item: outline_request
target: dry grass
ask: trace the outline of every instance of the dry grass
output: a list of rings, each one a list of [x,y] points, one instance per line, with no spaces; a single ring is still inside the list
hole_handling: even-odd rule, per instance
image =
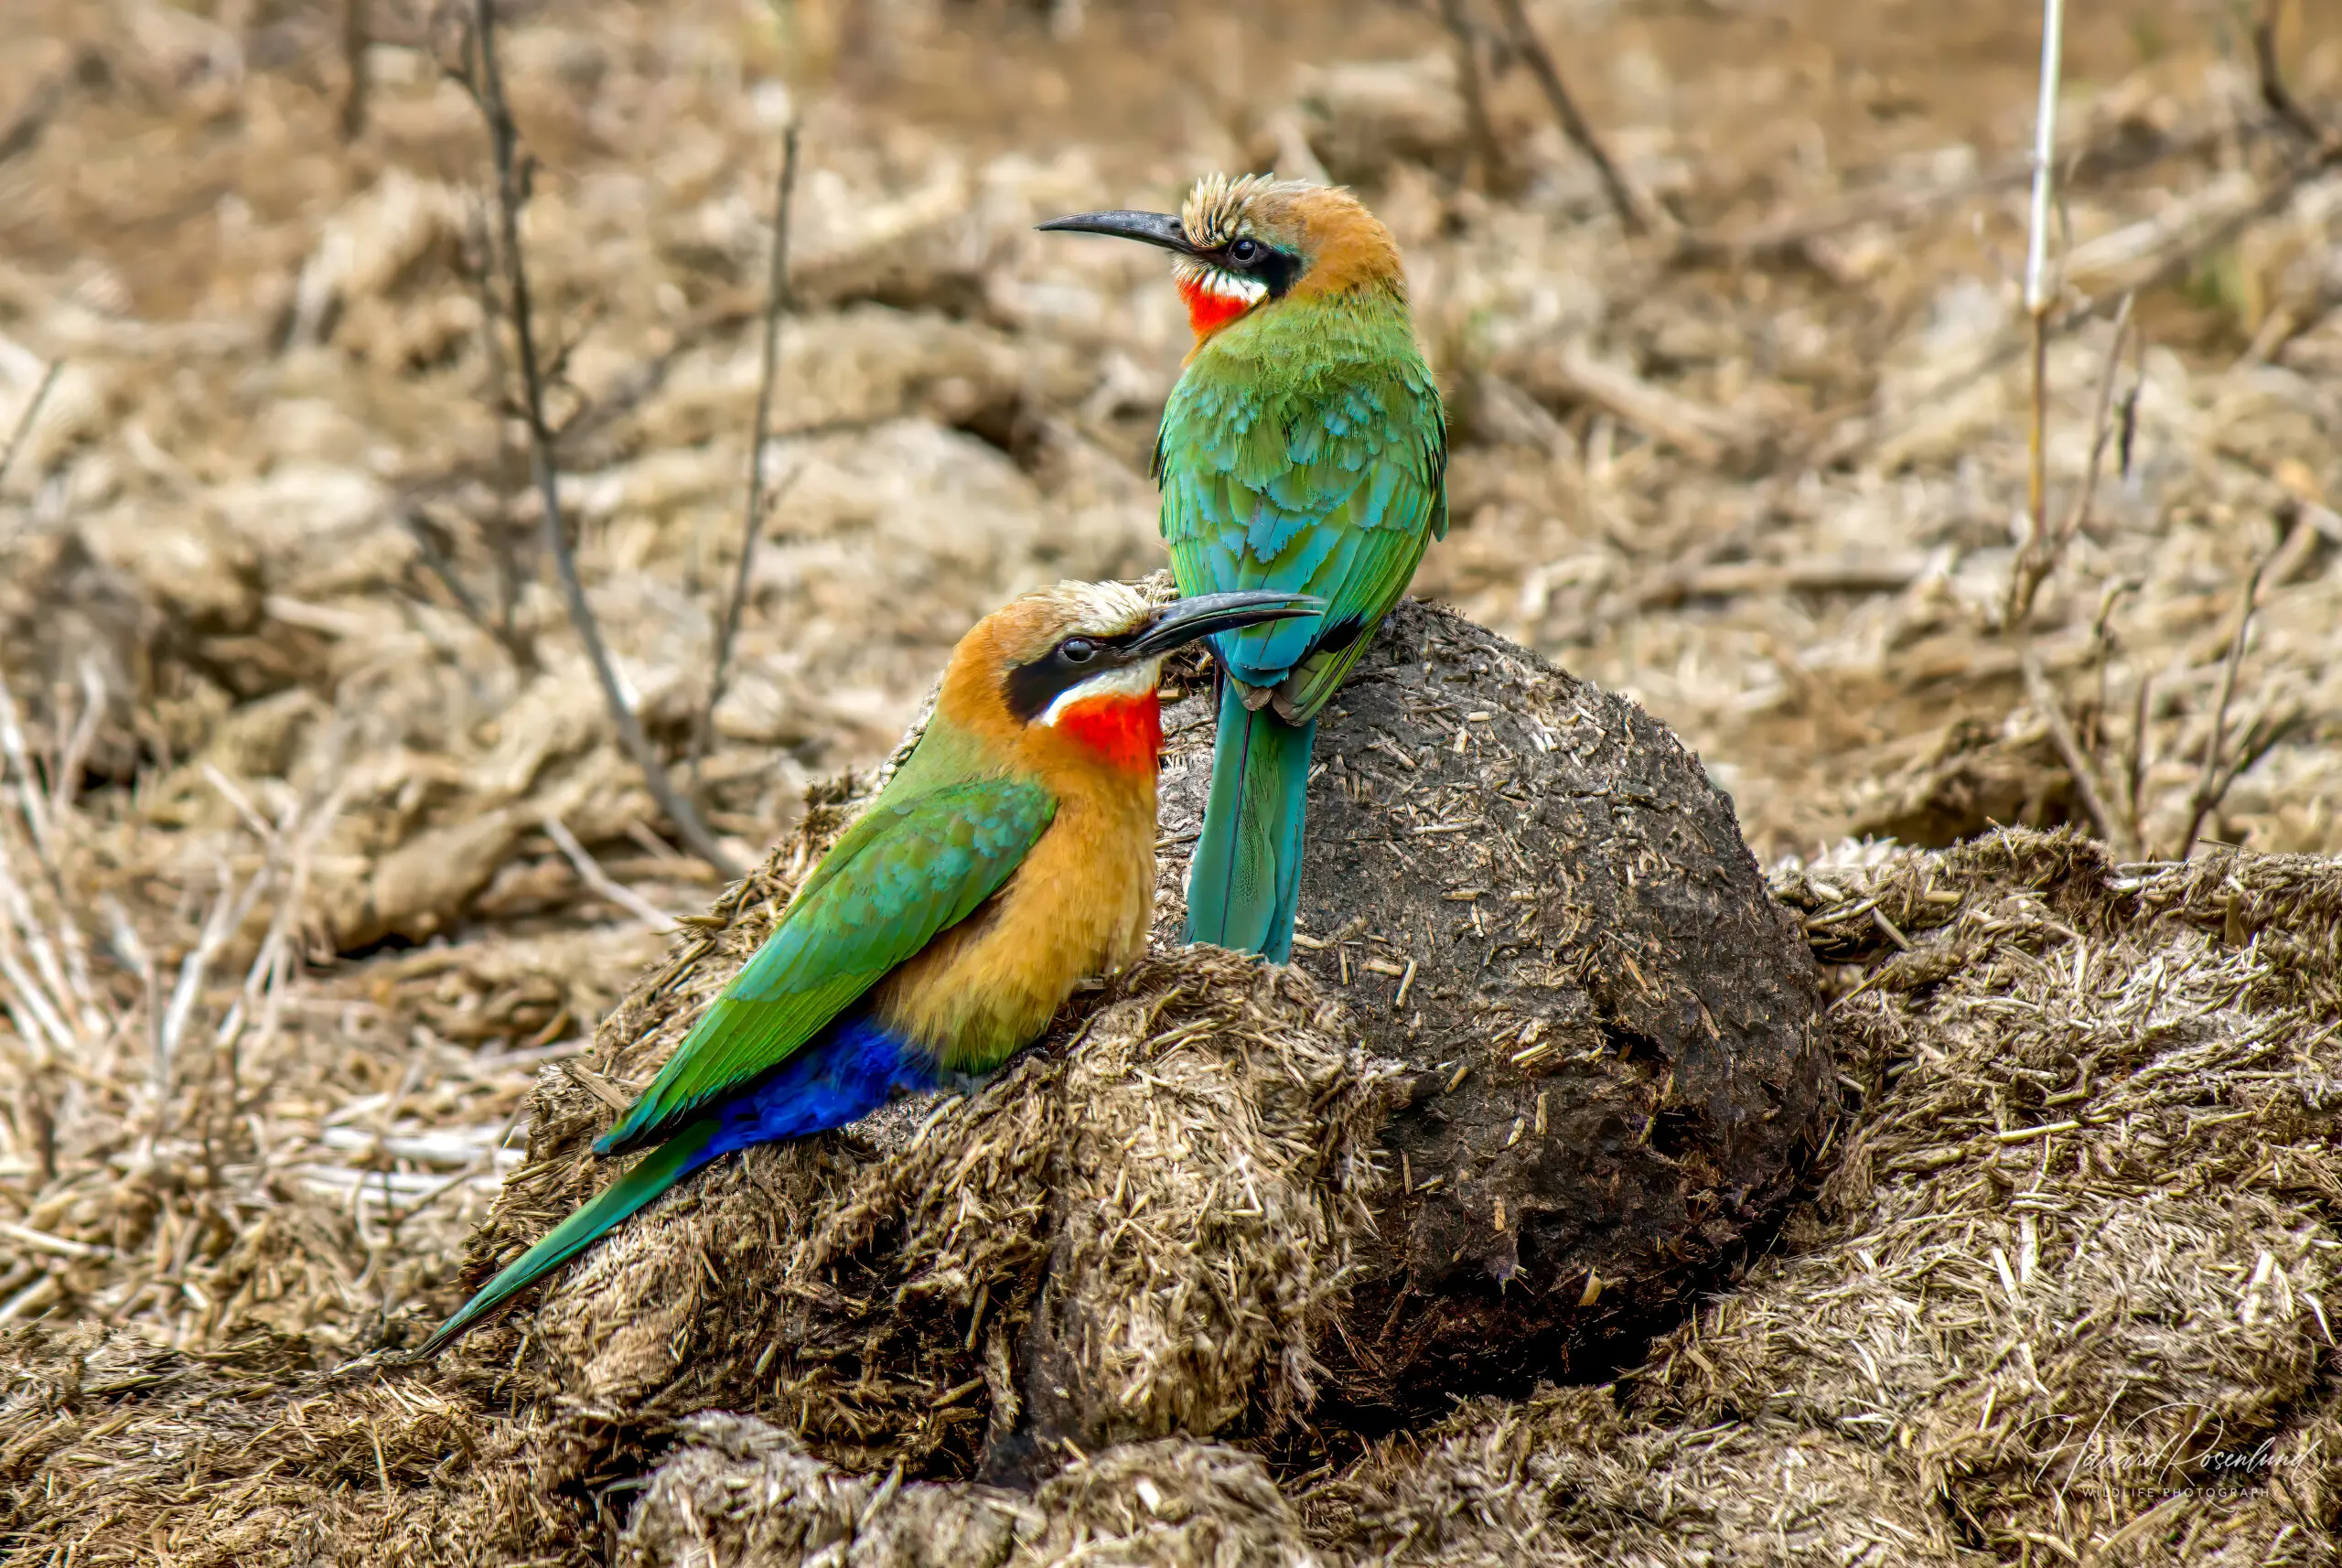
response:
[[[710,1442],[760,1481],[723,1489],[750,1537],[824,1532],[791,1512],[831,1509],[840,1495],[865,1522],[887,1501],[824,1465],[875,1477],[967,1474],[989,1423],[994,1437],[1037,1418],[1126,1462],[1132,1436],[1167,1429],[1273,1431],[1309,1400],[1313,1341],[1341,1294],[1386,1094],[1385,1075],[1330,1032],[1339,1016],[1298,976],[1208,950],[1147,961],[1119,981],[1105,1005],[971,1099],[901,1105],[855,1136],[757,1151],[681,1191],[568,1273],[541,1309],[470,1336],[440,1364],[413,1369],[366,1359],[317,1373],[299,1342],[252,1337],[212,1356],[176,1357],[127,1330],[38,1325],[7,1341],[11,1393],[0,1407],[0,1470],[18,1489],[0,1527],[36,1550],[74,1541],[102,1562],[159,1534],[188,1562],[247,1561],[306,1545],[344,1562],[584,1561],[628,1515],[611,1484],[677,1443]],[[532,1155],[475,1240],[482,1269],[510,1236],[534,1237],[547,1197],[578,1185],[589,1138],[608,1125],[601,1074],[546,1069],[532,1104]],[[696,938],[605,1026],[597,1065],[622,1073],[639,1032],[671,1045],[674,1029],[755,944]],[[693,1459],[628,1528],[637,1539],[693,1514]],[[1009,1379],[1012,1343],[1052,1409],[1021,1408]],[[1291,1516],[1252,1455],[1230,1455],[1250,1487]],[[786,1425],[695,1414],[740,1410]],[[940,1488],[921,1487],[902,1507],[922,1508]]]

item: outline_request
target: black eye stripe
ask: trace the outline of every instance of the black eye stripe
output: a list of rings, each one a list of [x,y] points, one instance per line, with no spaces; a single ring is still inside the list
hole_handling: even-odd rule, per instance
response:
[[[1271,298],[1283,296],[1304,270],[1303,258],[1249,236],[1241,236],[1222,247],[1214,259],[1226,270],[1261,281],[1267,285]],[[1251,253],[1239,256],[1239,247],[1252,246]]]
[[[1141,633],[1134,631],[1117,638],[1083,634],[1066,639],[1038,659],[1010,668],[1004,678],[1003,698],[1015,718],[1029,724],[1068,690],[1121,663],[1122,646]],[[1069,658],[1067,651],[1070,644],[1086,644],[1091,651],[1086,659]]]

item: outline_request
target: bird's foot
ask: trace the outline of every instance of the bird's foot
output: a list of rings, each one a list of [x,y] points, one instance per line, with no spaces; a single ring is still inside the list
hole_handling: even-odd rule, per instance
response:
[[[963,1098],[972,1098],[998,1075],[998,1069],[973,1073],[945,1069],[938,1074],[938,1088],[958,1092]]]

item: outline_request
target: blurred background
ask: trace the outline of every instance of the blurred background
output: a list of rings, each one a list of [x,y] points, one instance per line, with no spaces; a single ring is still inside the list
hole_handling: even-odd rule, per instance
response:
[[[494,7],[501,91],[517,128],[518,252],[506,245],[472,0],[6,0],[0,101],[0,1318],[98,1316],[198,1346],[270,1327],[356,1348],[392,1309],[446,1283],[460,1238],[526,1140],[519,1107],[720,881],[763,853],[843,771],[882,759],[965,627],[1024,586],[1160,566],[1146,453],[1188,336],[1159,254],[1030,231],[1062,210],[1171,207],[1198,172],[1264,168],[1353,183],[1395,231],[1453,420],[1452,532],[1414,586],[1649,707],[1702,755],[1763,862],[2072,821],[2133,859],[2183,854],[2195,838],[2325,854],[2342,845],[2336,628],[2342,620],[2342,2],[2093,4],[2068,18],[2043,309],[2024,300],[2038,6],[1759,0],[1471,0],[1269,5],[1134,0],[550,0]],[[617,682],[708,838],[696,849],[624,746],[543,542],[525,392],[531,357],[575,567]],[[720,693],[717,646],[739,568],[759,388],[768,390],[761,517]],[[796,129],[783,299],[768,288],[787,135]],[[514,334],[513,262],[526,267],[534,356]]]

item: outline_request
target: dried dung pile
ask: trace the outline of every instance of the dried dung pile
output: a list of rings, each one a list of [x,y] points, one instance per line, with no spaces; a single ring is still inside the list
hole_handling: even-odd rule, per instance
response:
[[[2342,1412],[2329,1387],[2338,1178],[2327,1144],[2342,1042],[2342,880],[2329,862],[2229,854],[2184,866],[2116,866],[2079,837],[2014,830],[1949,853],[1859,853],[1776,872],[1772,888],[1845,983],[1826,1030],[1846,1102],[1804,1200],[1763,1256],[1609,1385],[1480,1397],[1327,1471],[1296,1468],[1284,1421],[1321,1443],[1354,1443],[1312,1383],[1370,1233],[1376,1127],[1405,1079],[1367,1051],[1325,985],[1201,951],[1148,961],[973,1101],[911,1104],[854,1137],[736,1161],[628,1228],[528,1314],[474,1337],[442,1370],[298,1371],[299,1350],[262,1341],[194,1359],[95,1326],[16,1330],[0,1456],[19,1498],[9,1527],[24,1543],[149,1544],[196,1563],[281,1552],[351,1561],[1020,1563],[1523,1563],[2022,1561],[2028,1551],[2106,1562],[2315,1563],[2332,1559]],[[639,1075],[747,946],[838,812],[833,804],[650,975],[605,1031],[600,1069]],[[477,1273],[571,1201],[612,1084],[575,1064],[543,1069],[530,1164],[477,1242]]]
[[[2342,1254],[2342,1182],[2331,1139],[2342,1032],[2342,875],[2331,862],[2228,854],[2186,866],[2115,867],[2087,840],[2013,831],[1954,851],[1791,870],[1776,880],[1825,948],[1861,966],[1862,979],[1833,1008],[1842,1071],[1854,1098],[1816,1197],[1740,1285],[1706,1304],[1616,1386],[1470,1407],[1428,1437],[1395,1439],[1316,1497],[1329,1534],[1390,1563],[1899,1562],[2330,1563],[2342,1543],[2342,1421],[2328,1307]]]
[[[591,1256],[533,1320],[523,1315],[467,1342],[459,1365],[519,1371],[531,1390],[638,1419],[718,1405],[772,1412],[823,1454],[852,1467],[965,1473],[978,1460],[1013,1469],[1031,1430],[1060,1428],[1093,1445],[1167,1430],[1273,1426],[1312,1394],[1310,1346],[1346,1270],[1366,1187],[1386,1070],[1331,1031],[1338,1017],[1303,979],[1204,951],[1150,961],[972,1101],[911,1101],[849,1140],[825,1140],[734,1162]],[[477,1274],[523,1246],[599,1182],[586,1148],[611,1118],[584,1073],[549,1078],[532,1155],[476,1244]],[[735,965],[717,961],[692,972],[688,949],[605,1035],[646,1073]],[[754,947],[746,932],[725,941],[735,961]]]
[[[12,1390],[0,1422],[12,1536],[103,1553],[161,1538],[181,1561],[227,1562],[315,1552],[338,1562],[590,1561],[627,1510],[628,1481],[678,1439],[677,1421],[713,1405],[763,1413],[840,1465],[871,1473],[967,1474],[989,1434],[994,1461],[1013,1472],[1034,1412],[1010,1370],[1025,1363],[1101,1448],[1131,1434],[1275,1427],[1309,1402],[1311,1352],[1359,1229],[1383,1088],[1380,1069],[1327,1029],[1338,1017],[1305,979],[1207,951],[1143,963],[1050,1048],[1032,1053],[975,1099],[912,1105],[855,1138],[824,1140],[729,1162],[590,1256],[537,1315],[468,1338],[442,1367],[295,1372],[299,1355],[257,1341],[210,1359],[184,1358],[98,1326],[17,1330],[6,1343]],[[490,1257],[581,1176],[586,1141],[608,1122],[600,1073],[546,1069],[532,1155],[476,1246]],[[657,1014],[664,1044],[729,969],[714,963],[693,983],[689,945],[617,1015],[609,1041]],[[753,881],[742,908],[770,912]]]
[[[1090,1457],[1052,1480],[1043,1520],[975,1487],[962,1492],[958,1517],[1010,1518],[994,1561],[1058,1563],[1068,1532],[1097,1561],[1397,1564],[1914,1563],[2326,1563],[2341,1547],[2342,1402],[2332,1389],[2329,1299],[2342,1247],[2330,1124],[2342,1052],[2342,875],[2330,862],[2235,855],[2187,866],[2112,867],[2087,840],[2014,831],[1963,849],[1790,871],[1779,889],[1864,978],[1835,1009],[1841,1069],[1856,1097],[1815,1197],[1742,1283],[1714,1298],[1616,1384],[1471,1402],[1432,1431],[1387,1439],[1331,1479],[1287,1481],[1278,1501],[1259,1492],[1269,1473],[1209,1444],[1133,1446]],[[661,1470],[628,1538],[636,1563],[691,1562],[694,1498],[732,1534],[801,1530],[804,1547],[757,1561],[808,1563],[822,1539],[851,1541],[855,1562],[926,1562],[890,1541],[882,1506],[819,1538],[803,1505],[756,1491],[757,1470],[704,1435]],[[760,1449],[805,1463],[782,1434]],[[1122,1511],[1076,1509],[1103,1490]]]
[[[1411,601],[1392,614],[1318,728],[1295,964],[1344,1001],[1368,1048],[1397,1064],[1406,1088],[1380,1144],[1399,1180],[1382,1188],[1339,1337],[1323,1351],[1342,1400],[1381,1421],[1445,1412],[1456,1392],[1531,1386],[1539,1376],[1595,1374],[1777,1214],[1821,1136],[1830,1099],[1814,972],[1794,922],[1767,899],[1726,797],[1674,736],[1635,704],[1574,678],[1451,612]],[[1178,940],[1187,867],[1209,781],[1213,699],[1203,689],[1168,710],[1157,940]]]

